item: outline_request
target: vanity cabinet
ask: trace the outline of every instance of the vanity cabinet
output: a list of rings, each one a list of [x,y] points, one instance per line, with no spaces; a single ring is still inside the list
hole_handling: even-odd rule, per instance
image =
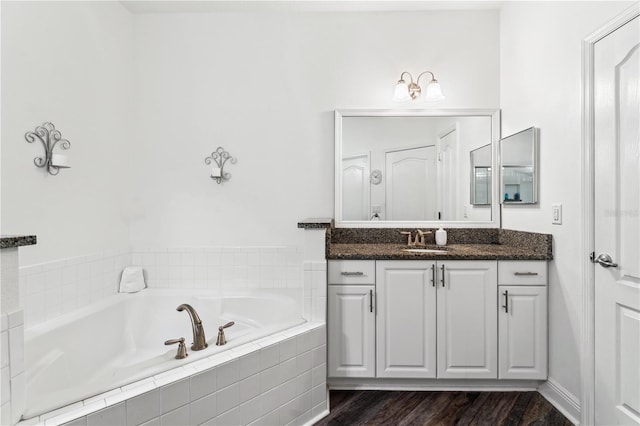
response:
[[[497,378],[498,355],[497,350],[497,261],[438,261],[437,328],[437,352],[438,378]]]
[[[499,261],[499,299],[500,309],[498,319],[499,341],[499,379],[538,379],[543,380],[547,378],[547,261]]]
[[[328,377],[375,377],[375,305],[375,261],[330,261],[328,272],[329,284],[327,293],[328,299],[327,325],[328,329]]]

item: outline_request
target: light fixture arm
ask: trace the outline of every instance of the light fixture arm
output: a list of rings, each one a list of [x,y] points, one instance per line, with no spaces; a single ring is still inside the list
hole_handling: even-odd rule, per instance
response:
[[[401,74],[399,82],[404,82],[404,76],[405,74],[409,75],[410,79],[410,82],[413,83],[413,79],[411,74],[409,72],[405,71],[404,70]]]
[[[437,81],[433,72],[427,70],[419,74],[418,77],[416,81],[419,86],[419,84],[420,78],[425,74],[430,74],[431,76],[431,81]]]

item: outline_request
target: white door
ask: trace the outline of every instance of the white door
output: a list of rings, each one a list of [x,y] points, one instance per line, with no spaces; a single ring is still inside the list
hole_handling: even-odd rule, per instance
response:
[[[410,221],[433,220],[437,219],[436,205],[437,201],[437,187],[436,154],[435,145],[417,148],[386,152],[385,156],[386,216],[387,220]]]
[[[595,412],[596,424],[605,425],[640,424],[640,118],[640,18],[637,17],[596,43],[594,50],[594,101],[595,147],[594,238],[595,256],[601,259],[600,264],[595,264]]]
[[[328,285],[328,377],[375,377],[375,340],[374,285]]]
[[[376,347],[377,377],[396,378],[404,377],[415,378],[436,378],[436,308],[435,261],[410,261],[376,261],[376,272],[377,307],[376,316],[377,338]]]
[[[438,261],[437,304],[437,360],[438,378],[497,378],[497,261]]]
[[[343,188],[342,203],[343,220],[350,221],[369,220],[370,188],[369,172],[370,168],[370,162],[368,153],[361,155],[343,158],[342,163]]]
[[[438,166],[439,196],[440,203],[439,208],[439,215],[438,219],[450,221],[461,220],[457,218],[458,198],[457,193],[458,177],[457,138],[457,133],[455,128],[438,137]]]
[[[532,379],[545,380],[547,376],[547,290],[546,286],[499,286],[499,296],[498,337],[499,345],[499,379]]]

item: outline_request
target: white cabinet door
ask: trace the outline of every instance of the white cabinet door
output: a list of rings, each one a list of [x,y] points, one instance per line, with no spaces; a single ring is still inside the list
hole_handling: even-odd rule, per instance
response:
[[[499,295],[500,311],[498,320],[499,336],[499,379],[547,379],[547,288],[543,286],[499,286]]]
[[[438,262],[437,303],[437,350],[438,378],[497,378],[497,261],[444,261]]]
[[[374,295],[375,287],[371,285],[347,285],[337,286],[328,286],[328,377],[375,377],[375,332]]]
[[[436,310],[435,261],[376,261],[377,291],[377,307],[376,311],[377,341],[376,345],[377,377],[392,378],[436,378]]]

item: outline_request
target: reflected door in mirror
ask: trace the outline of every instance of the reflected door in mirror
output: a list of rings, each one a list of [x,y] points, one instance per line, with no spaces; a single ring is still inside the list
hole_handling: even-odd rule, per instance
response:
[[[368,153],[355,156],[344,158],[342,162],[343,184],[343,197],[342,201],[343,209],[343,220],[352,221],[369,220],[369,196],[370,192],[369,175],[370,162]]]
[[[385,156],[386,162],[386,219],[399,221],[410,220],[432,220],[437,219],[436,192],[436,154],[435,145],[416,148],[386,152]]]

